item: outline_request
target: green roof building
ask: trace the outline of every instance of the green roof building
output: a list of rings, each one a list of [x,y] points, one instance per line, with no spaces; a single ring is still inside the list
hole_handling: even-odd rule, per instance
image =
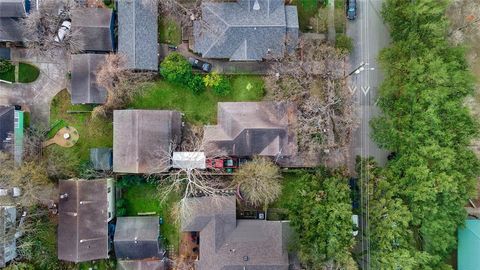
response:
[[[466,220],[465,226],[458,230],[458,270],[475,270],[479,269],[480,263],[480,220]]]

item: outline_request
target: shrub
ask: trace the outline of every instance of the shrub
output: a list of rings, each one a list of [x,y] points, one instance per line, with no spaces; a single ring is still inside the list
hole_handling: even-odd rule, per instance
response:
[[[344,53],[351,53],[353,49],[353,42],[351,38],[344,34],[339,34],[341,35],[337,35],[336,38],[335,47],[340,50]]]
[[[0,73],[5,73],[12,70],[14,67],[14,65],[9,61],[4,59],[0,59]]]
[[[186,82],[190,82],[192,75],[192,68],[190,64],[187,59],[178,53],[170,53],[164,60],[161,64],[160,72],[163,77],[169,82],[186,85]]]
[[[191,78],[188,82],[188,88],[195,94],[201,93],[201,92],[205,91],[205,87],[206,89],[202,76],[198,75],[195,75],[191,77]]]
[[[229,94],[231,90],[231,84],[228,78],[222,77],[218,84],[217,85],[213,87],[213,90],[216,94],[224,96]]]
[[[214,72],[211,73],[206,75],[203,79],[203,81],[206,87],[212,87],[219,86],[217,85],[221,82],[222,78],[218,73]]]

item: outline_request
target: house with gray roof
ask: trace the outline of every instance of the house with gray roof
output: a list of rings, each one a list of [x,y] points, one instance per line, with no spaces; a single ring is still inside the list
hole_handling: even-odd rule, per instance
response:
[[[96,83],[96,75],[100,66],[104,63],[106,56],[103,54],[78,54],[72,55],[71,78],[71,100],[72,104],[102,104],[106,102],[107,96],[107,90]]]
[[[16,208],[13,206],[0,206],[0,267],[5,267],[7,263],[13,260],[17,256],[16,247],[17,224],[16,215]]]
[[[18,19],[25,17],[27,13],[27,9],[29,2],[28,0],[0,0],[0,42],[19,42],[23,40],[22,32],[19,24]]]
[[[182,232],[198,232],[199,238],[199,251],[198,258],[195,262],[195,270],[235,270],[239,269],[268,270],[288,270],[290,265],[287,248],[290,232],[289,221],[241,220],[236,220],[236,196],[226,196],[224,197],[211,197],[187,198],[191,214],[183,216],[181,227]]]
[[[114,218],[115,192],[113,179],[81,180],[83,179],[71,179],[59,181],[59,203],[58,210],[59,214],[58,235],[57,239],[58,243],[58,259],[77,263],[86,261],[109,258],[109,242],[108,223]]]
[[[159,242],[160,233],[159,216],[134,216],[132,217],[118,217],[117,219],[114,240],[115,255],[118,260],[131,260],[154,259],[163,259],[164,253]]]
[[[219,102],[218,105],[217,125],[204,127],[203,147],[207,157],[224,156],[234,156],[247,157],[256,155],[276,157],[289,156],[296,154],[296,137],[289,125],[296,120],[296,108],[293,103],[283,102]]]
[[[285,53],[293,50],[298,43],[299,27],[297,10],[296,6],[285,5],[283,0],[239,0],[227,2],[203,2],[201,6],[202,14],[200,19],[194,21],[193,30],[194,41],[191,45],[193,51],[200,54],[204,58],[215,58],[228,59],[232,61],[258,61],[268,58],[282,58]]]
[[[158,173],[170,169],[171,154],[175,145],[181,140],[181,130],[182,122],[180,113],[176,111],[158,110],[114,110],[113,151],[113,171],[120,173]]]
[[[72,25],[71,24],[72,31],[79,31],[82,40],[81,51],[86,52],[110,52],[115,49],[114,36],[114,18],[112,10],[107,8],[76,8],[71,11],[71,15]]]
[[[0,106],[0,151],[6,152],[12,154],[13,158],[17,164],[21,162],[23,157],[23,145],[24,131],[23,127],[24,123],[23,112],[24,111],[16,110],[14,106]]]
[[[118,18],[118,52],[126,57],[126,64],[129,69],[140,70],[145,70],[158,71],[158,10],[151,8],[151,3],[146,4],[149,1],[143,1],[125,0],[117,2]],[[156,0],[151,0],[156,3]]]

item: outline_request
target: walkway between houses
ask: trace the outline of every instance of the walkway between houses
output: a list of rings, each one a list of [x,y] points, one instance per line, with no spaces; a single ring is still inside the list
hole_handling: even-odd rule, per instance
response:
[[[186,57],[193,57],[212,64],[213,68],[212,70],[220,74],[245,74],[262,75],[266,75],[270,68],[270,63],[266,62],[232,62],[227,60],[209,59],[205,59],[189,51],[188,47],[188,43],[182,43],[177,47],[177,52]],[[161,44],[160,49],[160,59],[162,59],[166,56],[173,51],[169,49],[167,44]]]
[[[29,83],[20,83],[8,84],[0,83],[0,105],[23,105],[29,107],[31,112],[31,123],[38,125],[49,126],[50,110],[50,105],[51,101],[57,93],[67,87],[67,74],[69,62],[69,58],[65,54],[60,52],[56,53],[54,57],[50,58],[30,55],[26,49],[15,48],[11,50],[11,60],[17,62],[25,62],[33,64],[39,68],[40,74],[36,81]]]

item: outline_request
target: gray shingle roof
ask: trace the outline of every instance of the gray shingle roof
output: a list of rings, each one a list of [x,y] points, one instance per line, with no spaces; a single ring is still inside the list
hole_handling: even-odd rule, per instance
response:
[[[0,18],[0,41],[8,41],[13,42],[22,41],[23,39],[22,32],[19,24],[17,20],[13,18]]]
[[[282,57],[287,49],[295,48],[298,38],[298,16],[295,6],[285,6],[283,0],[259,0],[259,10],[254,9],[254,0],[239,0],[235,2],[215,3],[206,2],[202,4],[202,19],[194,22],[194,51],[201,54],[205,58],[226,58],[233,61],[260,60],[267,57]]]
[[[291,118],[296,116],[295,106],[291,103],[281,102],[222,102],[218,104],[218,126],[204,126],[204,149],[207,157],[226,155],[233,156],[251,156],[255,155],[270,156],[288,156],[293,154],[295,148],[292,145],[294,140],[289,132],[289,125],[292,120]]]
[[[59,200],[58,250],[58,259],[73,262],[79,262],[99,259],[108,258],[108,231],[107,226],[108,212],[107,183],[107,179],[93,180],[64,180],[59,182],[59,194],[69,194],[66,198]]]
[[[72,55],[71,87],[71,94],[72,104],[102,104],[106,102],[107,94],[107,90],[96,83],[96,76],[98,69],[105,59],[105,55],[99,54],[78,54],[76,55]]]
[[[130,173],[157,173],[169,168],[171,159],[167,156],[170,152],[170,147],[180,140],[181,132],[181,114],[176,111],[152,110],[116,110],[114,113],[114,136],[113,159],[113,169],[115,172]]]
[[[223,270],[227,269],[234,270],[252,269],[257,270],[287,270],[289,266],[287,247],[289,226],[288,222],[257,220],[236,220],[235,196],[213,198],[209,197],[187,199],[192,206],[192,214],[189,218],[182,221],[182,231],[198,231],[200,240],[199,259],[196,263],[196,270]]]
[[[158,11],[149,7],[144,1],[139,1],[125,0],[123,1],[118,1],[118,51],[126,56],[127,60],[127,67],[131,69],[146,70],[158,70]]]
[[[78,8],[71,11],[72,26],[72,31],[79,30],[83,40],[82,51],[103,52],[113,51],[114,47],[113,33],[113,29],[111,29],[113,17],[113,13],[111,9],[103,8]]]
[[[91,148],[90,151],[90,160],[95,170],[100,170],[105,171],[112,170],[112,160],[113,156],[112,152],[112,148]]]
[[[11,146],[13,145],[15,118],[14,120],[15,112],[15,108],[12,106],[0,106],[0,151],[5,150],[11,150]]]
[[[10,17],[15,18],[24,17],[26,13],[24,3],[25,0],[0,0],[0,18]]]
[[[142,217],[118,217],[117,220],[114,241],[115,252],[116,258],[121,259],[134,260],[151,258],[162,259],[164,254],[160,248],[159,239],[159,231],[160,229],[158,216],[144,216]]]

